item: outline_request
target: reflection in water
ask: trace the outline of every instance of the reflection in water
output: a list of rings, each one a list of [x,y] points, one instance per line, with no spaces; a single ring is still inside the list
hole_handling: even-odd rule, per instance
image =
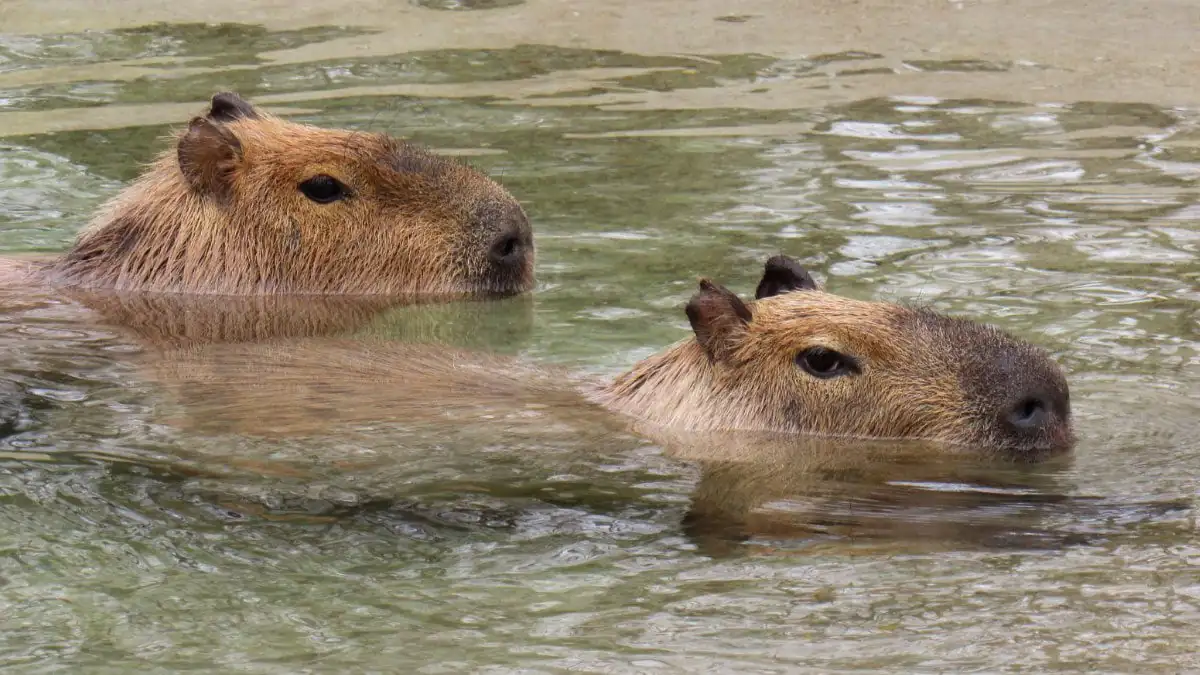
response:
[[[104,323],[136,335],[140,342],[162,349],[179,348],[209,344],[260,342],[282,339],[358,334],[377,338],[468,346],[486,343],[511,347],[528,336],[532,319],[532,303],[528,295],[501,300],[459,300],[440,304],[432,297],[411,298],[380,296],[220,296],[69,290],[68,296],[101,316]]]
[[[1071,523],[1101,520],[1121,512],[1123,519],[1148,521],[1172,512],[1186,512],[1191,505],[1185,500],[1114,504],[1069,494],[1073,490],[1063,473],[1064,461],[1031,465],[1015,465],[965,451],[956,453],[916,443],[855,441],[738,434],[690,434],[661,439],[672,456],[699,462],[701,474],[684,521],[685,530],[705,550],[715,554],[731,551],[730,543],[748,540],[785,547],[829,539],[864,543],[905,541],[903,550],[890,543],[891,550],[943,551],[979,547],[1050,549],[1093,542],[1119,534],[1119,528],[1086,531]]]
[[[0,290],[0,430],[26,433],[26,437],[12,442],[15,447],[56,447],[65,456],[91,456],[116,461],[162,461],[163,453],[113,438],[116,447],[71,450],[69,444],[40,437],[45,425],[54,425],[59,404],[83,404],[98,395],[103,400],[114,387],[141,394],[138,383],[158,382],[168,384],[189,373],[178,355],[207,346],[240,344],[343,335],[375,340],[411,341],[461,347],[489,347],[500,352],[518,349],[528,338],[533,319],[530,297],[418,305],[402,298],[342,296],[270,297],[239,297],[133,293],[72,290],[64,297],[51,291],[17,287]],[[91,407],[89,414],[71,416],[90,425],[111,428],[127,413],[146,410],[144,401],[133,406],[119,400]]]
[[[1200,288],[1196,276],[1200,118],[1195,111],[1194,6],[1163,2],[1152,11],[1122,3],[890,3],[873,0],[806,13],[800,41],[791,1],[767,0],[735,13],[723,0],[696,0],[684,14],[672,3],[530,1],[488,11],[438,11],[409,2],[341,7],[336,3],[121,5],[97,13],[65,3],[13,0],[1,8],[0,75],[0,251],[54,251],[160,147],[160,136],[216,90],[233,88],[305,122],[393,132],[470,157],[523,201],[539,234],[539,291],[521,301],[408,307],[196,305],[175,299],[3,297],[0,319],[0,664],[21,668],[291,672],[308,668],[423,672],[630,671],[1195,670],[1196,467]],[[848,295],[923,304],[992,323],[1048,347],[1068,367],[1080,443],[1072,463],[1009,468],[892,445],[644,438],[582,413],[549,418],[558,398],[514,415],[511,399],[425,424],[419,417],[444,413],[418,397],[407,412],[368,378],[341,390],[308,389],[313,405],[284,407],[272,392],[286,368],[238,390],[203,381],[196,354],[221,342],[324,333],[355,339],[444,343],[607,375],[685,334],[678,312],[702,272],[744,287],[765,255],[789,250]],[[239,434],[231,414],[257,429],[270,422],[293,434]]]

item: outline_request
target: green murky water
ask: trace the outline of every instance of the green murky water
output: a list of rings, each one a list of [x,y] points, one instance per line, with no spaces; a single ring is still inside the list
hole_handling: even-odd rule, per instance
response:
[[[681,307],[702,274],[749,293],[763,258],[780,250],[802,259],[843,295],[913,302],[992,322],[1050,348],[1068,369],[1081,441],[1072,462],[1035,468],[930,465],[806,477],[787,465],[724,464],[676,458],[628,435],[535,434],[497,422],[415,432],[384,420],[342,433],[286,439],[188,431],[166,420],[179,406],[136,368],[130,340],[60,309],[8,298],[0,320],[0,618],[0,667],[20,672],[623,672],[1036,671],[1174,672],[1199,668],[1200,550],[1192,509],[1200,458],[1200,111],[1171,100],[1108,102],[1022,95],[1034,64],[972,55],[907,58],[866,42],[835,53],[792,55],[711,50],[706,55],[527,44],[429,50],[355,56],[349,46],[387,27],[346,14],[348,26],[154,23],[134,12],[123,29],[0,34],[0,252],[55,251],[151,157],[168,125],[184,121],[213,90],[233,88],[300,121],[391,132],[464,156],[499,178],[526,206],[538,231],[540,285],[533,299],[383,312],[353,332],[397,339],[434,339],[609,374],[685,335]],[[545,3],[420,1],[412,9],[497,31]],[[1013,77],[1010,95],[974,98],[965,78]],[[960,96],[897,93],[912,72]],[[740,29],[772,16],[726,14],[685,20]],[[261,475],[230,456],[303,468],[294,475]],[[801,84],[805,93],[781,104],[777,95]]]

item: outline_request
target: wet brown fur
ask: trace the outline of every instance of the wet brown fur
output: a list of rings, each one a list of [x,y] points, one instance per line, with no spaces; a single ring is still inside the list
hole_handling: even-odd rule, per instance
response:
[[[1013,351],[1044,368],[1049,359],[1037,349],[991,328],[900,305],[860,301],[818,291],[792,292],[748,305],[754,317],[735,334],[718,358],[713,360],[697,340],[686,340],[640,363],[603,390],[596,399],[609,408],[662,426],[702,431],[733,429],[873,438],[919,438],[987,447],[1005,444],[990,428],[963,422],[980,417],[968,389],[988,386],[971,380],[979,364],[1000,350]],[[863,366],[862,374],[819,381],[799,370],[794,356],[812,346],[854,355]],[[1047,439],[1047,445],[1062,445],[1068,438]]]
[[[385,135],[323,128],[289,122],[256,110],[233,94],[218,94],[206,116],[196,118],[175,136],[175,145],[161,155],[139,179],[103,207],[67,254],[42,268],[42,277],[57,285],[101,289],[241,295],[254,294],[368,294],[409,295],[513,294],[529,290],[533,283],[532,235],[525,214],[509,193],[486,176],[462,164]],[[320,174],[332,176],[350,188],[350,197],[328,204],[314,203],[298,189],[300,183]],[[508,232],[523,249],[519,263],[499,267],[488,256],[493,244]]]

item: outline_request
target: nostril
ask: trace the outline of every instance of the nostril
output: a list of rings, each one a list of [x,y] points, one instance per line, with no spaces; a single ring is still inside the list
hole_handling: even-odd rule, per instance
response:
[[[509,263],[515,261],[520,255],[522,244],[520,236],[516,234],[511,234],[500,237],[493,246],[491,252],[491,256],[496,262],[505,263]]]
[[[1026,429],[1035,428],[1043,424],[1048,415],[1048,406],[1042,398],[1029,397],[1020,401],[1010,412],[1008,418],[1010,423],[1019,428]]]
[[[1032,418],[1045,409],[1045,405],[1040,399],[1031,399],[1024,400],[1020,407],[1020,415],[1022,419],[1028,419]]]

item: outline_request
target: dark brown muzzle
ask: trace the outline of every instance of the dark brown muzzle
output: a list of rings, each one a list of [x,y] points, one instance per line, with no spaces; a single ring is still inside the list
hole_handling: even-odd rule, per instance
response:
[[[965,359],[962,378],[969,397],[983,424],[989,444],[1018,459],[1037,459],[1070,451],[1075,441],[1072,425],[1069,387],[1061,370],[1045,352],[1031,345],[996,332],[989,339],[990,348]]]
[[[505,203],[489,203],[476,211],[477,226],[489,240],[487,258],[482,274],[483,285],[493,294],[504,295],[518,294],[533,289],[535,252],[531,225],[522,208],[515,202]]]

